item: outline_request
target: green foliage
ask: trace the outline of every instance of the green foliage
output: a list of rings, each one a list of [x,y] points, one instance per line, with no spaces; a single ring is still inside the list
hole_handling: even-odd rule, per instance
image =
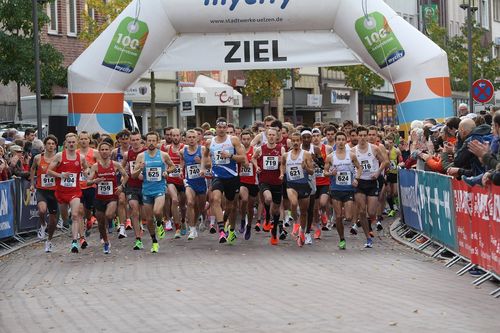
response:
[[[449,66],[452,88],[455,91],[468,91],[470,85],[468,81],[468,60],[467,25],[462,26],[461,30],[461,34],[450,38],[448,36],[446,28],[440,26],[436,24],[431,24],[428,28],[429,38],[442,48],[448,55]],[[496,89],[500,88],[500,82],[495,83],[495,79],[500,76],[500,60],[497,58],[493,58],[492,51],[492,43],[484,43],[485,30],[474,23],[472,33],[473,67],[473,81],[481,78],[488,79],[494,84]]]
[[[373,93],[373,90],[382,87],[384,83],[384,79],[364,65],[358,65],[354,66],[348,66],[330,67],[327,69],[343,72],[345,76],[346,86],[351,87],[355,90],[357,90],[364,95],[369,95]]]
[[[80,39],[84,41],[89,45],[98,37],[119,14],[129,5],[132,0],[112,0],[105,2],[101,0],[87,0],[87,7],[92,8],[99,18],[97,19],[91,17],[88,11],[83,11],[82,15],[83,21],[83,26],[79,36]]]
[[[34,65],[35,61],[34,54],[34,29],[32,15],[32,2],[27,0],[0,0],[0,26],[2,26],[2,30],[0,30],[0,83],[6,85],[11,82],[15,82],[28,87],[33,91],[35,90]],[[62,54],[49,44],[40,43],[41,93],[50,96],[52,95],[52,87],[55,85],[62,86],[66,86],[66,69],[62,66],[63,58]],[[43,4],[38,4],[39,30],[45,25],[49,23],[49,19],[45,12]]]
[[[275,69],[273,70],[250,70],[246,72],[246,86],[243,91],[246,96],[251,96],[252,105],[257,106],[261,105],[265,102],[280,96],[282,90],[286,85],[286,81],[291,78],[291,69]],[[295,71],[295,81],[297,81],[299,77],[297,71]]]

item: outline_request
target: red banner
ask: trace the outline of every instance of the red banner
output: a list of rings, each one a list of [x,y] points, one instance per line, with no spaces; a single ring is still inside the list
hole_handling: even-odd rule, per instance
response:
[[[491,191],[491,213],[490,244],[491,255],[492,265],[492,270],[500,275],[500,186],[492,186]]]
[[[455,205],[457,235],[457,239],[459,247],[459,253],[466,258],[472,258],[471,234],[472,236],[471,229],[472,197],[471,189],[468,185],[461,181],[454,179],[452,182]]]
[[[490,194],[491,187],[474,186],[472,189],[472,205],[473,209],[471,223],[472,221],[472,238],[471,242],[473,250],[473,254],[471,258],[472,263],[476,264],[487,270],[491,270],[490,231],[490,227],[491,223],[490,218],[491,207],[490,203],[492,198]]]

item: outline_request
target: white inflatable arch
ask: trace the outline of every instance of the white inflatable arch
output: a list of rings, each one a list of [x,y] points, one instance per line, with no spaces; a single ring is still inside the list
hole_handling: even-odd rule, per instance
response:
[[[453,115],[448,65],[446,53],[398,15],[381,0],[141,0],[134,0],[69,68],[69,124],[81,130],[115,133],[122,129],[123,92],[145,72],[151,69],[157,71],[293,68],[311,66],[353,65],[363,63],[393,84],[400,122],[405,128],[412,120],[427,118],[444,118]]]

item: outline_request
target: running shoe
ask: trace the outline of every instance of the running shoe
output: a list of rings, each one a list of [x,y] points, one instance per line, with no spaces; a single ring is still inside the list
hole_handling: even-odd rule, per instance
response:
[[[326,213],[322,213],[321,216],[321,222],[323,227],[327,227],[326,226],[328,222],[328,218]]]
[[[227,242],[225,241],[227,241],[225,232],[222,229],[219,233],[219,242],[220,244],[225,243]]]
[[[158,227],[158,224],[156,228],[156,232],[157,236],[161,239],[164,239],[165,237],[165,230],[163,226],[164,225],[159,225]],[[152,223],[154,223],[153,221]]]
[[[344,250],[346,249],[346,241],[344,240],[340,240],[342,241],[339,241],[338,245],[339,249]]]
[[[113,233],[114,226],[113,225],[113,221],[111,221],[113,220],[109,221],[108,228],[108,233],[111,234]]]
[[[297,237],[299,233],[300,225],[301,224],[295,223],[293,226],[292,235],[293,237]]]
[[[312,237],[310,233],[306,233],[305,236],[305,244],[307,245],[311,245],[313,244]]]
[[[244,237],[245,240],[249,240],[251,237],[251,225],[247,225],[246,228],[245,232]]]
[[[372,248],[373,246],[373,242],[371,238],[368,238],[364,246],[366,248]]]
[[[281,240],[285,240],[287,236],[287,234],[288,234],[286,230],[283,229],[280,233],[279,239]]]
[[[269,232],[272,228],[273,223],[272,225],[272,223],[266,220],[263,225],[262,228],[264,232]]]
[[[199,219],[198,230],[202,233],[206,230],[205,219],[204,221],[203,215],[200,215]]]
[[[335,228],[336,228],[336,224],[331,222],[330,220],[327,225],[325,226],[327,227],[323,227],[323,231],[325,231],[326,228],[326,231],[330,231]]]
[[[175,232],[174,239],[178,239],[182,237],[181,236],[182,234],[180,229],[177,229]]]
[[[300,248],[301,247],[304,245],[305,241],[305,236],[303,232],[301,231],[300,231],[298,236],[297,239],[297,244]]]
[[[321,229],[318,228],[318,230],[317,228],[314,234],[314,239],[319,240],[321,237]]]
[[[77,253],[79,252],[78,248],[78,244],[75,240],[75,242],[72,242],[70,251],[72,252],[70,253]]]
[[[197,232],[195,227],[190,227],[190,231],[187,239],[190,240],[194,240],[197,236]]]
[[[284,227],[290,227],[291,224],[290,223],[291,218],[288,216],[286,216],[284,220]]]
[[[108,242],[109,243],[104,243],[103,248],[103,253],[105,254],[109,254],[110,252],[110,243]]]
[[[46,225],[41,225],[39,229],[38,228],[38,232],[37,235],[39,239],[44,239],[46,236]]]
[[[120,226],[119,234],[118,238],[120,239],[128,237],[127,236],[125,229],[125,226],[123,225]]]
[[[51,241],[47,240],[45,243],[45,252],[48,253],[53,251],[53,245]]]
[[[155,242],[157,243],[152,243],[151,252],[152,253],[158,253],[159,249],[159,243]]]
[[[240,224],[239,233],[241,234],[245,233],[246,227],[246,219],[242,219],[240,222]]]
[[[64,226],[64,222],[62,218],[59,218],[57,224],[57,226],[55,226],[59,229],[62,229]]]
[[[379,221],[377,221],[376,225],[377,231],[379,231],[383,230],[383,227],[381,222]]]
[[[234,245],[237,238],[235,231],[231,231],[230,229],[228,236],[227,237],[227,241],[229,245]]]
[[[217,231],[215,225],[215,223],[211,222],[210,227],[210,234],[215,234]]]
[[[93,220],[91,219],[87,219],[86,222],[86,233],[87,231],[90,235],[90,230],[92,229],[93,225]]]
[[[141,250],[145,247],[144,246],[142,242],[142,240],[138,239],[136,239],[134,245],[133,249],[136,250]]]
[[[350,231],[351,234],[353,235],[357,235],[358,233],[358,227],[356,223],[354,223],[351,228]]]
[[[255,226],[255,231],[260,232],[261,230],[261,226],[260,222],[257,222]]]
[[[85,238],[81,237],[79,241],[80,243],[80,248],[82,249],[86,249],[88,246],[88,244]]]
[[[132,230],[133,228],[132,229],[132,224],[131,219],[127,219],[125,225],[125,229],[128,230]]]
[[[390,210],[388,214],[388,217],[394,217],[396,213],[395,210]]]
[[[173,227],[171,219],[168,219],[165,225],[165,231],[172,231],[173,229]]]
[[[279,242],[277,237],[272,235],[271,234],[270,243],[272,245],[278,245]]]

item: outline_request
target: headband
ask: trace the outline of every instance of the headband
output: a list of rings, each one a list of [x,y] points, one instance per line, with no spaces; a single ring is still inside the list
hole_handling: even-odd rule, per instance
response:
[[[301,132],[301,136],[307,135],[311,135],[312,137],[312,135],[311,131],[307,130],[303,130],[305,131]]]

